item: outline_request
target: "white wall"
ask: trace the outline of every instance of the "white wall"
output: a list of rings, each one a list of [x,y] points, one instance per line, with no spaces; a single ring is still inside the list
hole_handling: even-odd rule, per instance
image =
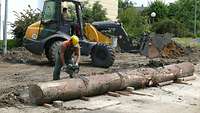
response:
[[[29,5],[34,9],[39,8],[41,9],[43,5],[43,0],[8,0],[8,31],[7,29],[8,33],[8,38],[13,38],[13,37],[10,32],[11,32],[11,28],[12,29],[10,25],[9,24],[9,23],[13,23],[16,17],[14,15],[13,11],[19,12],[23,11],[23,10],[28,8],[28,4]],[[1,28],[3,27],[2,24],[3,26],[4,14],[4,6],[5,0],[0,0],[2,4],[1,11]],[[2,28],[1,31],[1,35],[0,39],[2,39],[3,35],[2,37]]]
[[[116,19],[118,15],[118,0],[79,0],[82,1],[89,1],[90,4],[92,4],[96,2],[96,1],[100,1],[98,2],[106,9],[107,13],[107,15],[105,15],[109,18],[108,19],[112,20],[116,20]]]

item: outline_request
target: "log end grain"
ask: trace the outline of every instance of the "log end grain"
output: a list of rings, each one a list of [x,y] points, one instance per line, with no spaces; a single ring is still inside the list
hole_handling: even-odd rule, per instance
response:
[[[32,104],[42,105],[41,104],[43,103],[44,99],[43,97],[44,97],[42,89],[37,85],[29,85],[28,89],[29,87],[29,96],[31,100]]]

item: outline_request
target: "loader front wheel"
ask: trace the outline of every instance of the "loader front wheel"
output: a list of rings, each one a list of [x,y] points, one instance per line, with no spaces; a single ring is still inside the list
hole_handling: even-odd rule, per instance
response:
[[[115,54],[112,48],[111,47],[104,44],[97,44],[92,48],[91,53],[91,57],[93,65],[95,66],[107,68],[113,65],[115,58]]]
[[[50,45],[48,50],[46,52],[46,56],[48,59],[50,63],[50,64],[54,65],[55,63],[56,52],[57,48],[61,45],[62,41],[56,41],[52,43],[50,44],[52,45]]]

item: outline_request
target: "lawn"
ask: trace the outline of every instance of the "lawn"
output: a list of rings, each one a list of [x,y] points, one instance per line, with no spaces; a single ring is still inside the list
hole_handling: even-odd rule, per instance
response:
[[[200,38],[194,38],[196,39],[192,38],[174,38],[175,41],[185,47],[189,46],[190,47],[196,47],[200,48]]]
[[[8,49],[10,49],[16,47],[16,43],[15,40],[11,39],[10,39],[8,40],[7,41],[7,45]],[[3,40],[0,40],[0,48],[2,48],[3,44]]]

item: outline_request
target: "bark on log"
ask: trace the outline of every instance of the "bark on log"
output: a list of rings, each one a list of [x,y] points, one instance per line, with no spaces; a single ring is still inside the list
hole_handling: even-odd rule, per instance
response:
[[[85,79],[68,79],[43,83],[36,84],[32,85],[29,86],[29,95],[32,102],[36,104],[40,105],[44,103],[49,103],[56,100],[63,100],[63,101],[80,98],[83,96],[93,96],[103,94],[110,91],[115,91],[124,89],[127,87],[141,88],[146,87],[150,85],[154,85],[163,82],[173,80],[177,80],[175,79],[188,76],[192,76],[194,71],[194,67],[192,63],[186,62],[183,63],[170,65],[169,65],[162,68],[155,69],[149,68],[145,68],[133,70],[129,70],[122,72],[115,72],[117,73],[98,75],[85,77]]]

